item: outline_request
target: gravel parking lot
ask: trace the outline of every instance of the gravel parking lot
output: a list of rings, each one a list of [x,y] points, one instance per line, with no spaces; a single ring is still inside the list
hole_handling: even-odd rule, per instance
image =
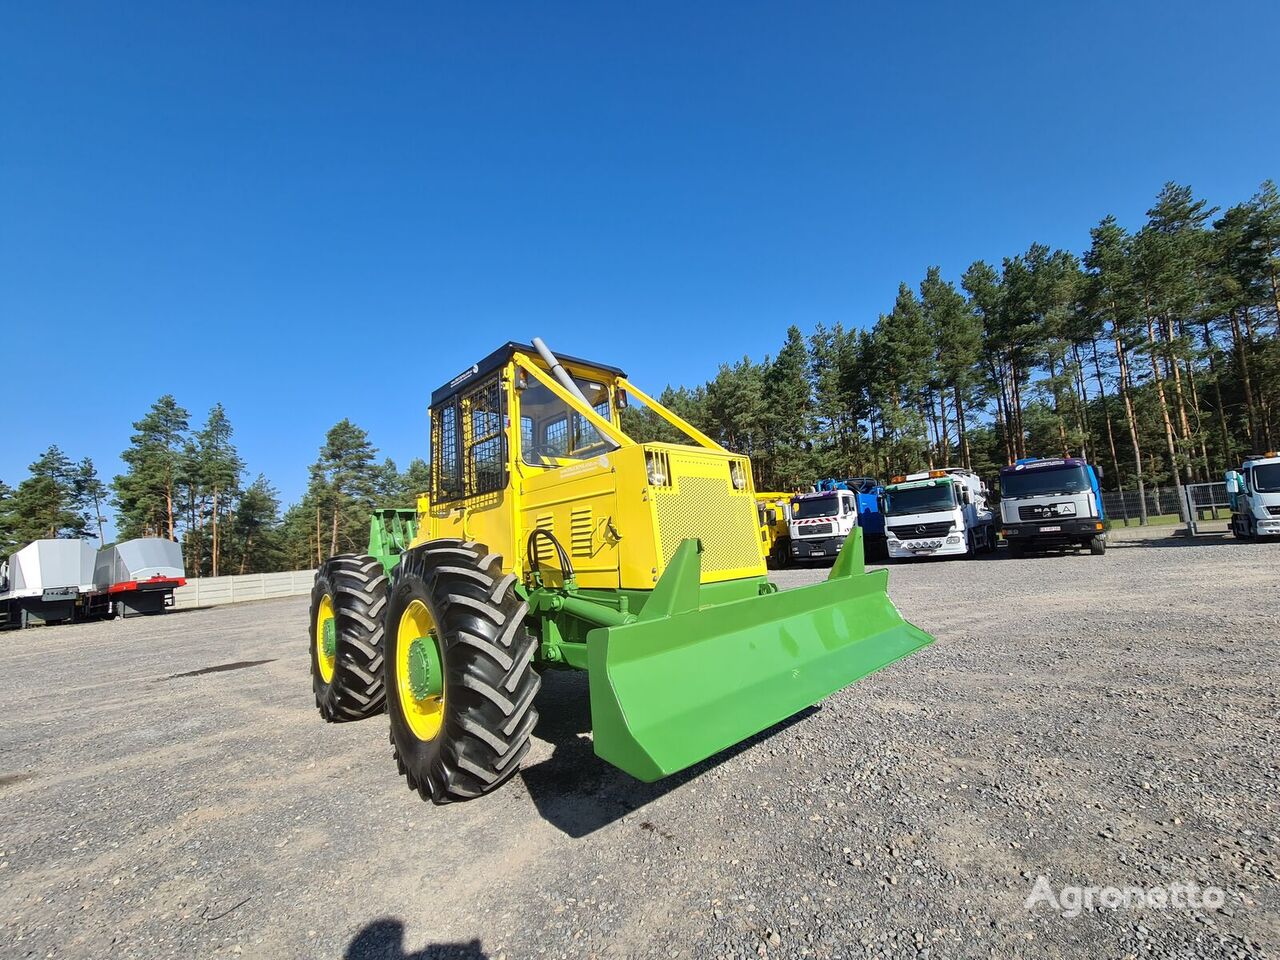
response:
[[[1193,544],[1161,534],[1158,539],[1116,539],[1107,555],[915,563],[892,568],[890,593],[908,618],[936,635],[938,643],[713,761],[659,784],[641,785],[593,758],[583,675],[556,673],[545,678],[536,741],[522,773],[495,795],[467,804],[432,808],[405,789],[391,758],[385,718],[337,726],[319,721],[307,677],[305,598],[0,635],[4,714],[0,741],[0,957],[458,957],[1262,957],[1280,951],[1280,712],[1276,683],[1280,633],[1280,546],[1204,537]],[[1150,888],[1184,882],[1225,889],[1222,907],[1087,911],[1075,919],[1025,901],[1042,874],[1053,885]],[[783,587],[813,581],[826,571],[783,571]]]

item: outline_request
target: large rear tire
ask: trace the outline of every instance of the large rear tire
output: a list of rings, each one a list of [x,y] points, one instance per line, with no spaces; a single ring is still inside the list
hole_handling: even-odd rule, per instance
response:
[[[311,672],[316,704],[323,718],[331,723],[363,719],[381,712],[385,706],[383,679],[383,616],[387,600],[387,578],[380,562],[369,556],[348,554],[333,557],[318,570],[312,593],[310,613],[310,644]]]
[[[528,608],[515,591],[515,576],[501,573],[501,557],[489,553],[483,545],[451,539],[429,541],[401,554],[387,608],[385,676],[392,745],[400,771],[422,797],[439,804],[473,798],[493,791],[515,773],[527,749],[538,714],[532,704],[541,682],[532,665],[537,643],[524,626]]]

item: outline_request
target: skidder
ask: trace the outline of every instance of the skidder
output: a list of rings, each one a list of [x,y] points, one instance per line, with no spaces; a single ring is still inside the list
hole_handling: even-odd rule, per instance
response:
[[[653,781],[705,759],[931,642],[930,636],[904,621],[886,594],[887,573],[864,571],[861,535],[850,536],[825,582],[781,593],[767,578],[750,466],[656,402],[608,365],[554,355],[536,338],[532,347],[509,342],[434,392],[431,402],[432,480],[416,511],[379,511],[372,519],[369,556],[333,558],[319,571],[312,602],[312,674],[322,715],[331,720],[357,719],[387,705],[396,762],[411,786],[436,803],[489,793],[513,774],[530,746],[540,669],[587,669],[595,754],[641,780]],[[621,411],[635,399],[687,436],[689,444],[635,443],[622,430]]]

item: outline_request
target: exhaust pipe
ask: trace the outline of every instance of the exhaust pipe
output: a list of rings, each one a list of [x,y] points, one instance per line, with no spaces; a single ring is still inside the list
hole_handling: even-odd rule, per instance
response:
[[[548,367],[554,378],[572,395],[582,403],[585,408],[592,409],[593,406],[583,393],[577,384],[540,337],[533,337],[532,344]],[[611,449],[619,449],[619,445],[607,436],[601,434],[601,438]]]

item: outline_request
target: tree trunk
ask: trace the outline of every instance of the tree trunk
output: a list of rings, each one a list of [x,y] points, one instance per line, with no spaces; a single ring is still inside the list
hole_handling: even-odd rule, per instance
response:
[[[970,449],[967,434],[967,427],[961,391],[958,384],[953,384],[954,398],[958,436],[958,441],[961,453],[962,463],[965,469],[972,469]]]
[[[1135,474],[1140,500],[1140,523],[1145,526],[1148,521],[1140,438],[1137,419],[1134,410],[1129,382],[1128,368],[1120,332],[1115,330],[1115,344],[1118,366],[1120,387],[1130,432],[1135,466]]]
[[[1166,345],[1165,356],[1166,378],[1172,373],[1182,439],[1189,453],[1194,452],[1194,438],[1187,413],[1178,358],[1174,353],[1172,323],[1166,316],[1160,326]],[[1183,466],[1184,480],[1189,485],[1193,480],[1193,471],[1190,455]]]
[[[1259,432],[1257,410],[1254,398],[1248,360],[1248,344],[1242,334],[1241,327],[1235,310],[1229,310],[1228,314],[1231,326],[1234,344],[1241,372],[1242,385],[1245,397],[1247,412],[1247,432],[1251,448],[1255,443]]]
[[[1168,453],[1170,461],[1171,476],[1176,484],[1178,472],[1177,453],[1173,426],[1163,380],[1161,373],[1154,331],[1154,322],[1150,315],[1147,315],[1147,325],[1150,363],[1163,418]]]
[[[212,503],[211,522],[212,526],[211,541],[211,575],[216,578],[219,574],[219,528],[218,523],[219,501],[219,489],[215,486],[212,492]]]
[[[332,557],[338,553],[338,530],[339,526],[338,522],[339,512],[336,499],[333,510],[331,544],[329,557]]]
[[[1099,397],[1103,410],[1109,448],[1117,488],[1121,487],[1119,466],[1109,402],[1106,392],[1100,366],[1096,340],[1090,340],[1095,376],[1099,392]]]

